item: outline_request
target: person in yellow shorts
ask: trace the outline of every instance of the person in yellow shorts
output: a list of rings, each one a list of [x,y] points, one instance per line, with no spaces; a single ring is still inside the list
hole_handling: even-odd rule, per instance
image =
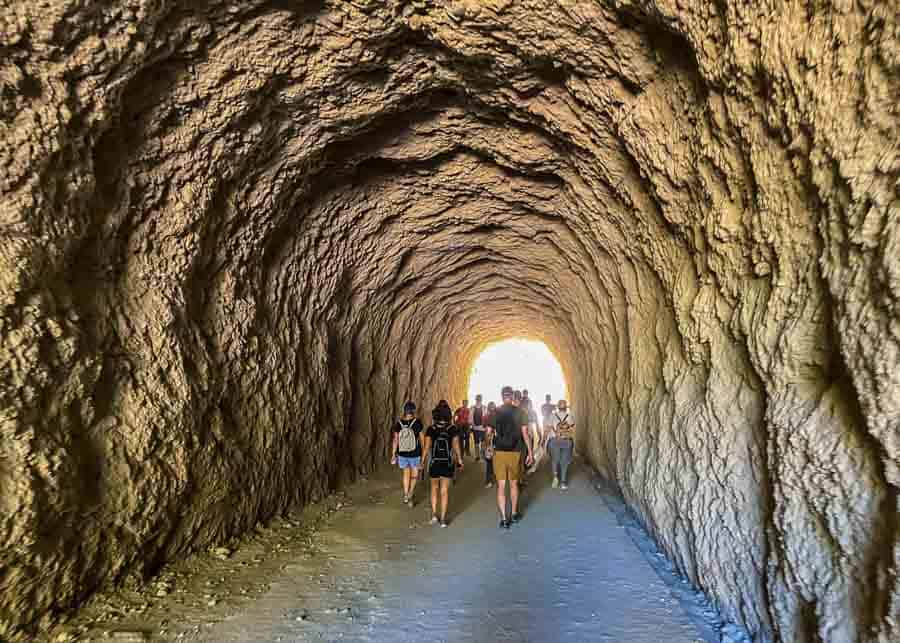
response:
[[[528,419],[521,409],[513,405],[513,389],[507,386],[501,392],[503,403],[496,411],[492,418],[488,431],[494,446],[494,457],[493,462],[494,474],[497,481],[497,503],[500,514],[500,528],[508,529],[512,523],[521,521],[521,515],[518,510],[519,491],[518,486],[521,463],[520,449],[524,440],[527,451],[525,458],[526,467],[530,465],[533,457],[532,446],[528,440]],[[510,507],[507,512],[507,484],[509,488]]]

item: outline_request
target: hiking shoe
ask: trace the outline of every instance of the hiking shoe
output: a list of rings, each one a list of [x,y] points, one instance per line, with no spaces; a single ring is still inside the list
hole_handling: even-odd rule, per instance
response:
[[[515,523],[519,523],[522,519],[522,515],[518,512],[517,512],[512,515],[512,522]]]
[[[561,491],[562,490],[566,490],[568,489],[568,485],[566,483],[562,483],[560,486]]]
[[[432,517],[428,523],[433,525],[438,523],[439,521],[439,520],[436,516],[432,516]]]
[[[440,523],[439,523],[441,528],[447,528],[448,526],[448,522],[446,521],[440,521]]]
[[[558,488],[559,484],[559,481],[557,477],[554,477],[553,480],[552,484],[552,488]]]

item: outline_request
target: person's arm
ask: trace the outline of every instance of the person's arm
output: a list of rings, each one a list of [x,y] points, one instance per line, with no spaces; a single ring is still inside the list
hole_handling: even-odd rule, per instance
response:
[[[423,469],[427,469],[428,459],[430,452],[431,439],[427,432],[424,434],[423,444],[422,463]]]
[[[393,434],[391,453],[391,464],[396,464],[398,455],[399,441],[399,433],[394,431]]]
[[[526,465],[530,465],[533,460],[532,446],[531,441],[529,438],[529,432],[527,423],[521,426],[521,433],[526,445],[527,449]]]
[[[463,469],[464,465],[460,443],[462,442],[458,433],[454,437],[452,442],[453,446],[456,456],[457,465],[459,469]]]

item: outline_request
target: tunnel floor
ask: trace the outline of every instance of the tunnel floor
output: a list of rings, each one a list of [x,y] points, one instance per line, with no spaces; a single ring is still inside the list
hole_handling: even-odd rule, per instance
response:
[[[451,492],[450,528],[430,526],[425,484],[419,483],[416,508],[402,506],[395,471],[386,470],[305,512],[303,516],[272,527],[219,560],[213,555],[195,557],[162,574],[157,583],[141,590],[151,600],[142,604],[135,594],[124,608],[121,598],[100,600],[93,606],[95,620],[99,604],[125,615],[115,623],[95,621],[83,640],[136,637],[140,640],[258,641],[346,640],[351,641],[566,641],[693,642],[705,638],[663,579],[657,574],[595,490],[589,471],[580,462],[574,468],[567,492],[552,490],[548,466],[537,473],[526,491],[523,522],[508,531],[498,530],[493,490],[482,487],[483,468],[471,461]],[[153,599],[161,586],[166,597]]]

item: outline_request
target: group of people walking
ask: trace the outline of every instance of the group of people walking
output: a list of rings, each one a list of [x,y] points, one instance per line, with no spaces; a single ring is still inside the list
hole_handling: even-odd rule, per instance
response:
[[[474,456],[476,462],[485,460],[485,487],[497,486],[497,503],[500,519],[499,528],[507,529],[522,518],[519,508],[519,487],[525,483],[526,475],[537,470],[542,454],[549,451],[553,470],[553,488],[567,489],[567,472],[574,453],[575,418],[564,399],[553,405],[550,394],[541,408],[540,423],[526,390],[519,391],[507,386],[501,390],[502,403],[498,406],[491,402],[484,406],[482,395],[478,394],[471,408],[466,399],[454,413],[446,400],[441,400],[432,411],[432,424],[426,429],[417,415],[416,404],[406,401],[401,416],[393,426],[392,463],[398,465],[402,472],[403,503],[413,507],[416,482],[427,472],[431,487],[431,523],[446,527],[450,487],[456,476],[464,467],[464,458]]]

